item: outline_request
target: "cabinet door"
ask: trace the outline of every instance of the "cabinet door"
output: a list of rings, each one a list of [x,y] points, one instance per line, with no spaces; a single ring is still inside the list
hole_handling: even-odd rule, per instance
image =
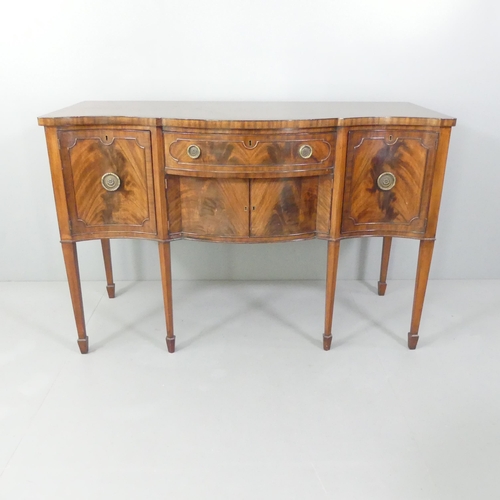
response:
[[[382,130],[354,130],[349,132],[347,150],[346,174],[344,195],[342,229],[342,234],[357,233],[372,234],[378,232],[386,234],[421,234],[425,232],[432,178],[439,134],[433,131],[394,129]]]
[[[283,179],[259,179],[251,180],[250,189],[251,197],[251,218],[250,233],[252,237],[268,237],[295,236],[299,237],[314,234],[316,230],[316,223],[319,177],[306,177]]]
[[[249,181],[245,179],[229,179],[168,176],[167,195],[170,226],[171,233],[181,232],[183,236],[207,238],[233,238],[249,236]]]
[[[156,235],[156,229],[150,132],[143,130],[85,129],[87,130],[59,130],[59,138],[65,186],[72,231],[73,235],[106,236],[129,236],[149,234]]]

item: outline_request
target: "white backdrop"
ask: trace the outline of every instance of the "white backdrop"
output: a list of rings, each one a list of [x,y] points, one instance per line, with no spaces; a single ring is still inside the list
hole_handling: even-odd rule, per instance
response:
[[[439,226],[431,277],[443,279],[468,278],[500,278],[500,167],[499,99],[500,5],[490,0],[422,0],[413,3],[400,0],[308,0],[256,0],[245,2],[237,0],[89,0],[74,2],[69,0],[11,1],[0,17],[0,82],[1,88],[0,181],[0,280],[60,280],[65,278],[56,221],[43,129],[36,124],[37,116],[83,100],[302,100],[409,101],[458,118],[458,126],[453,130]],[[228,245],[182,241],[173,244],[173,274],[176,279],[316,279],[325,276],[326,242],[314,241],[272,245]],[[160,273],[155,242],[117,241],[112,244],[116,279],[158,279]],[[342,242],[339,278],[376,279],[381,245],[378,239]],[[413,278],[418,242],[397,239],[394,244],[389,278]],[[82,279],[104,279],[98,241],[79,244]]]

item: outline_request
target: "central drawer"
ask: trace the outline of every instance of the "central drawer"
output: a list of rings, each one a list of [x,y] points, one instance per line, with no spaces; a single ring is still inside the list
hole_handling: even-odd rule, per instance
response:
[[[335,134],[330,132],[290,134],[247,132],[239,134],[230,133],[186,132],[164,131],[164,139],[166,172],[170,174],[214,176],[231,176],[246,177],[257,176],[270,177],[316,175],[323,175],[333,172],[335,155]]]

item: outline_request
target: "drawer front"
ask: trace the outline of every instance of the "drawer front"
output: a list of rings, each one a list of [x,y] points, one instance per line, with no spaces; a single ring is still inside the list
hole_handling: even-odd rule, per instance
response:
[[[351,130],[348,136],[345,185],[343,207],[342,234],[376,234],[379,230],[385,234],[399,234],[416,235],[425,233],[435,159],[439,136],[439,132],[420,130],[394,129],[370,130]]]
[[[335,133],[281,134],[216,134],[184,133],[166,132],[164,136],[166,169],[167,173],[204,174],[221,174],[249,176],[256,173],[271,174],[311,175],[315,173],[326,174],[333,171],[335,153]]]
[[[109,236],[117,235],[156,234],[156,228],[150,131],[141,130],[89,129],[85,130],[61,130],[58,135],[60,144],[66,194],[72,235],[94,235],[98,233]]]

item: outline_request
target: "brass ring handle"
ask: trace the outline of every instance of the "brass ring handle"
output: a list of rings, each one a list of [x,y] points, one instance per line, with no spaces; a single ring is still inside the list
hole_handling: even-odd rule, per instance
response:
[[[311,146],[306,144],[307,145],[302,145],[299,150],[299,153],[302,158],[307,159],[311,157],[313,153],[313,150]]]
[[[199,146],[192,144],[194,145],[189,145],[187,149],[187,153],[190,158],[195,159],[199,158],[201,154],[201,150]]]
[[[101,179],[101,183],[104,189],[110,192],[116,191],[120,186],[121,182],[119,176],[114,173],[107,173],[103,175]]]
[[[395,185],[396,183],[396,178],[394,174],[390,172],[385,172],[381,174],[380,174],[377,180],[377,184],[380,190],[387,191],[391,190]]]

